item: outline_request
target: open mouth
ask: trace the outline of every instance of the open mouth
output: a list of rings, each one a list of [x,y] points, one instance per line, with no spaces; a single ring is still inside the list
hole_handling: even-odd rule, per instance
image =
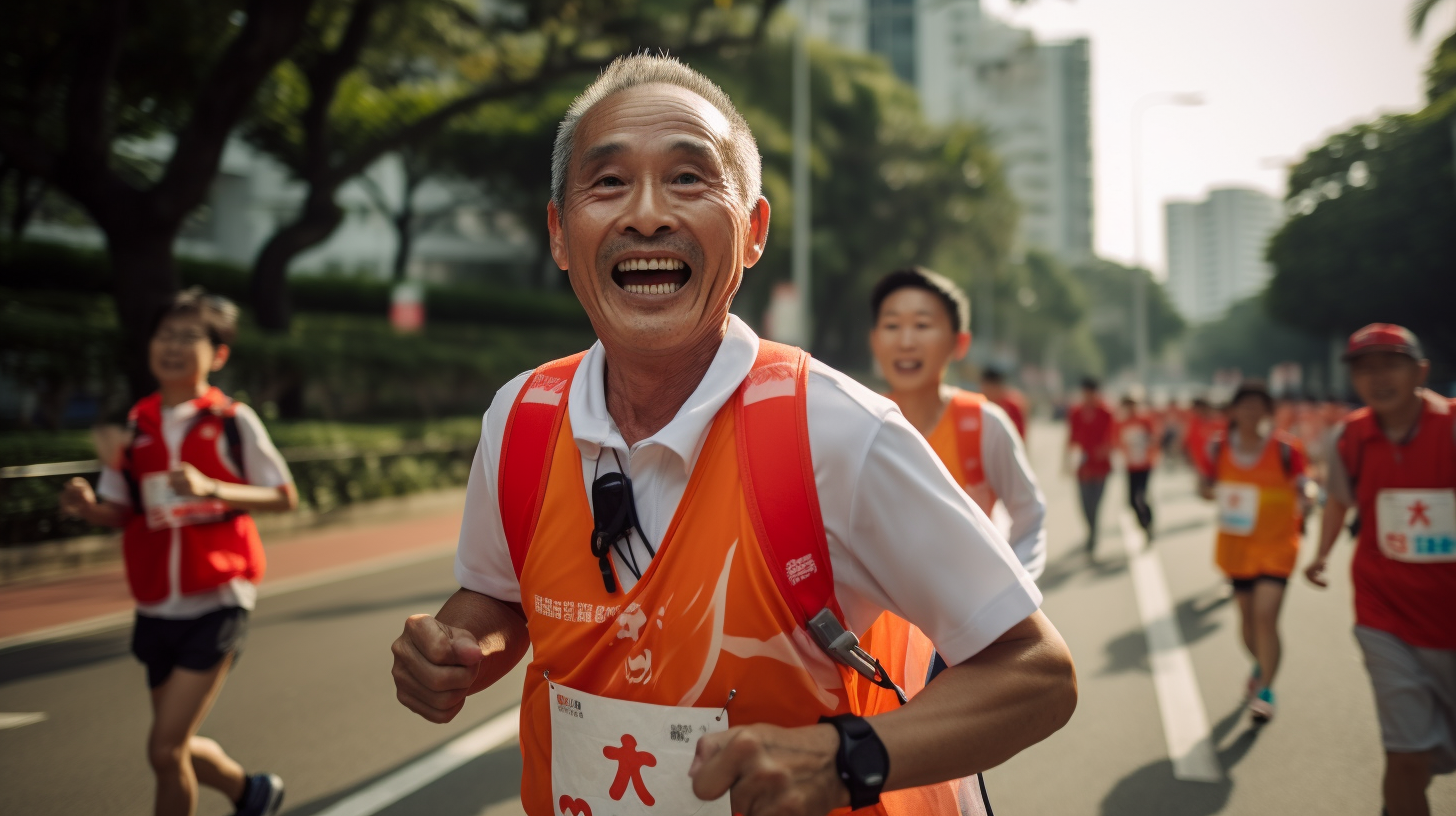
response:
[[[613,270],[613,280],[622,290],[639,295],[671,295],[686,285],[691,276],[691,270],[681,259],[662,257],[658,258],[635,258],[622,261]]]
[[[916,373],[924,367],[923,361],[917,360],[898,360],[893,363],[893,367],[896,372],[906,374]]]

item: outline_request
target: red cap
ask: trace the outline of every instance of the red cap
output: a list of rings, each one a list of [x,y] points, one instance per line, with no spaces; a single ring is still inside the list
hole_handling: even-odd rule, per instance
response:
[[[1401,326],[1385,323],[1373,323],[1351,334],[1343,359],[1347,361],[1367,353],[1384,352],[1403,354],[1419,361],[1425,358],[1419,342],[1413,333]]]

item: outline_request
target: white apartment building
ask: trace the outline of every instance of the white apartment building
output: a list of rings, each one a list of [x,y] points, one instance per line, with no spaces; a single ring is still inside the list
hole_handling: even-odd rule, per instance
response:
[[[1173,301],[1185,318],[1194,323],[1206,322],[1221,317],[1230,305],[1262,290],[1272,274],[1272,266],[1264,259],[1268,240],[1284,221],[1283,209],[1275,198],[1256,190],[1241,188],[1213,189],[1203,202],[1169,202],[1165,204],[1168,285]]]
[[[810,7],[810,33],[851,50],[870,51],[883,55],[897,74],[916,88],[927,119],[936,124],[971,122],[985,126],[1005,166],[1009,185],[1023,208],[1019,232],[1021,248],[1044,249],[1071,263],[1092,256],[1092,194],[1091,183],[1089,42],[1084,38],[1061,43],[1037,43],[1029,31],[1014,28],[983,13],[977,0],[815,0]]]

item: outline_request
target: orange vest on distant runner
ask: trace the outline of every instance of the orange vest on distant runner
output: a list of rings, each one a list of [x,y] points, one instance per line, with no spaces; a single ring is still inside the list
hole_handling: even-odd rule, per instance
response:
[[[927,440],[935,452],[966,493],[989,515],[998,498],[986,479],[981,453],[983,418],[983,407],[988,399],[982,394],[958,389]]]
[[[662,705],[727,709],[734,726],[762,722],[788,727],[812,725],[822,716],[853,711],[866,716],[898,706],[894,695],[834,661],[816,645],[804,626],[806,598],[822,597],[840,621],[809,458],[805,401],[809,357],[798,349],[762,341],[758,359],[740,389],[716,415],[675,515],[647,569],[630,591],[606,592],[598,564],[588,545],[594,524],[567,409],[570,382],[582,355],[544,365],[526,382],[513,407],[503,443],[499,483],[503,525],[519,581],[533,649],[523,695],[520,741],[524,762],[521,799],[529,816],[555,816],[551,779],[551,733],[548,681],[605,697]],[[933,651],[926,636],[896,617],[884,615],[866,635],[889,676],[912,694],[923,686]],[[883,816],[956,816],[958,781],[885,794],[873,813]]]
[[[1257,490],[1257,511],[1252,529],[1247,535],[1220,530],[1217,537],[1216,564],[1230,578],[1253,578],[1261,576],[1288,577],[1294,570],[1301,538],[1298,496],[1285,458],[1284,447],[1291,449],[1298,443],[1284,432],[1275,431],[1254,465],[1246,469],[1235,463],[1232,441],[1224,440],[1216,446],[1217,461],[1211,463],[1215,486],[1249,486]]]

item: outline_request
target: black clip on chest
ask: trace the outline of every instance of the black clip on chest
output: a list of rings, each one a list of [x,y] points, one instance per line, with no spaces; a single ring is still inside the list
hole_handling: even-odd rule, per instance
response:
[[[808,621],[808,629],[818,644],[832,659],[852,669],[878,686],[894,692],[901,706],[908,701],[903,690],[890,679],[877,659],[860,647],[858,638],[853,632],[845,629],[833,612],[827,606]]]

